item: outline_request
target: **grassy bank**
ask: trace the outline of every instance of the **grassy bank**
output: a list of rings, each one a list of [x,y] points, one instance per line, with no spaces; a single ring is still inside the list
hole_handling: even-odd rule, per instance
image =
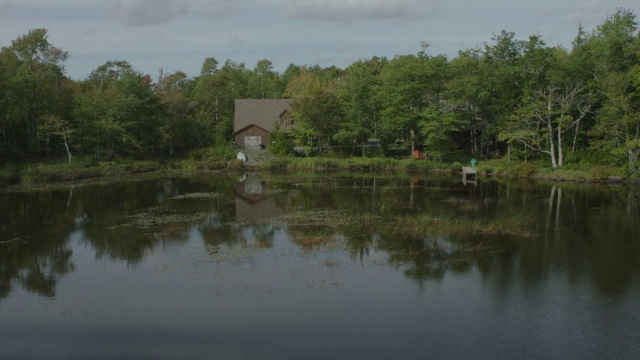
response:
[[[169,161],[144,161],[122,160],[106,162],[80,163],[69,165],[57,163],[39,163],[20,165],[6,165],[0,169],[0,185],[23,183],[48,183],[66,181],[73,181],[110,176],[124,176],[157,172],[176,173],[185,173],[211,171],[240,170],[247,167],[247,163],[231,158],[231,153],[219,154],[199,153],[184,159]],[[286,171],[333,171],[338,170],[392,173],[427,173],[431,172],[459,174],[463,164],[456,162],[450,163],[410,159],[372,158],[287,157],[273,159],[251,166],[252,169]],[[480,176],[498,176],[521,179],[544,179],[557,181],[595,182],[618,181],[639,181],[638,175],[631,175],[623,169],[611,166],[582,164],[568,164],[559,169],[548,168],[546,163],[533,161],[527,162],[515,161],[510,163],[503,159],[482,160],[476,167]]]
[[[186,172],[209,171],[225,169],[234,166],[233,162],[183,160],[169,163],[157,161],[123,161],[101,162],[90,165],[79,164],[70,166],[61,164],[40,163],[21,165],[8,165],[0,169],[0,185],[12,185],[21,183],[30,184],[37,184],[85,180],[106,177],[124,177],[133,175],[166,172]]]
[[[115,161],[111,162],[100,162],[96,164],[83,164],[69,165],[41,163],[25,165],[21,170],[19,176],[20,181],[26,183],[47,183],[65,181],[71,181],[110,176],[124,176],[136,174],[149,173],[159,171],[162,167],[161,163],[154,161]]]
[[[393,172],[415,173],[434,172],[460,174],[462,166],[469,166],[469,164],[462,164],[456,161],[451,163],[410,159],[370,158],[364,158],[282,157],[257,165],[257,169],[272,170],[285,170],[289,171],[300,170],[325,171],[338,170]],[[583,164],[568,164],[555,170],[547,166],[546,162],[536,161],[523,162],[519,161],[509,162],[503,159],[483,160],[476,167],[480,176],[500,176],[518,179],[543,179],[559,181],[578,181],[595,182],[631,180],[635,182],[639,179],[638,175],[633,176],[623,169],[614,166]]]
[[[623,168],[607,165],[597,165],[581,163],[579,164],[568,164],[556,169],[551,168],[547,162],[537,161],[524,162],[520,161],[509,162],[503,159],[497,159],[480,162],[477,166],[478,172],[482,175],[494,175],[520,179],[541,179],[557,181],[596,182],[619,181],[638,181],[640,178],[638,174],[632,174]]]
[[[447,164],[437,162],[421,161],[410,159],[372,158],[337,158],[315,157],[283,157],[267,161],[257,166],[259,169],[272,170],[316,170],[320,171],[341,170],[366,171],[397,172],[397,171],[414,172],[421,172],[440,171],[448,169]]]

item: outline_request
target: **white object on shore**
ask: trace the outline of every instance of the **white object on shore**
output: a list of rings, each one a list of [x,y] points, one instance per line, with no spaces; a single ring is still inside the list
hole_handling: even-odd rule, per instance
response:
[[[237,157],[237,159],[245,162],[248,161],[247,155],[246,154],[242,152],[238,152]]]

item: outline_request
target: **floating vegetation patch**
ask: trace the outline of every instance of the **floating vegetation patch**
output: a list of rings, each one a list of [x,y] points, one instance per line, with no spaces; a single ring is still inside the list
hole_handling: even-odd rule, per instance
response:
[[[217,263],[224,262],[241,263],[243,264],[250,263],[252,259],[265,249],[257,244],[241,244],[241,246],[231,247],[222,247],[218,245],[213,245],[207,244],[205,246],[209,257],[212,261]]]
[[[327,249],[332,249],[340,246],[340,240],[336,235],[335,230],[331,227],[323,225],[319,226],[315,225],[313,226],[295,226],[289,228],[289,233],[292,241],[307,250],[310,250],[318,248]]]
[[[525,220],[519,219],[492,221],[475,219],[434,216],[425,214],[418,216],[399,216],[395,218],[393,222],[388,223],[388,230],[400,236],[404,236],[416,238],[427,236],[478,235],[508,235],[526,237],[532,234],[528,230],[530,224]]]
[[[172,200],[181,199],[215,199],[221,198],[224,196],[222,194],[218,193],[211,192],[205,193],[198,192],[196,193],[189,193],[172,197],[168,198],[168,199]]]
[[[263,195],[275,195],[281,193],[288,192],[288,190],[286,189],[264,189],[262,192]]]
[[[300,210],[289,213],[282,216],[279,218],[285,221],[291,226],[322,226],[322,225],[334,227],[339,219],[347,216],[347,212],[338,210],[322,208],[310,210]]]
[[[493,237],[503,235],[518,237],[527,237],[531,235],[531,224],[525,219],[515,219],[496,220],[474,219],[462,217],[438,216],[428,214],[384,216],[365,212],[353,214],[345,211],[326,209],[314,209],[316,210],[295,211],[277,218],[289,224],[289,232],[294,242],[302,247],[311,249],[320,246],[337,246],[336,234],[343,233],[351,239],[362,238],[366,239],[379,235],[396,239],[418,239],[442,237],[447,238],[456,237],[456,246],[468,249],[479,250],[487,245],[476,241],[461,243],[469,236]]]
[[[153,207],[142,209],[125,216],[131,221],[120,226],[129,226],[148,229],[163,226],[169,224],[192,222],[202,220],[211,214],[206,213],[184,214],[178,214],[175,209],[164,206],[157,206]]]

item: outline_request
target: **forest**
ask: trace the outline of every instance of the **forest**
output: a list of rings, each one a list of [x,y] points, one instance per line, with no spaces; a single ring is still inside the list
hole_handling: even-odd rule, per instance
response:
[[[192,78],[181,71],[157,74],[157,78],[140,72],[125,60],[111,60],[93,70],[84,80],[76,81],[66,76],[64,65],[70,54],[48,42],[48,29],[33,29],[0,50],[0,162],[4,164],[55,161],[71,164],[75,161],[110,161],[116,159],[163,159],[186,156],[197,150],[231,146],[235,98],[291,98],[295,119],[299,125],[292,138],[297,145],[355,147],[373,139],[381,146],[376,156],[388,156],[392,144],[427,150],[439,159],[456,153],[481,159],[499,157],[517,161],[538,160],[555,170],[572,163],[616,165],[635,177],[640,171],[640,40],[637,17],[632,10],[618,9],[593,30],[578,28],[570,49],[549,45],[537,34],[519,40],[513,32],[501,31],[476,48],[460,50],[456,57],[429,54],[429,43],[423,42],[418,53],[360,60],[345,68],[290,64],[283,72],[275,71],[272,62],[263,58],[252,68],[229,59],[220,64],[215,57],[204,58],[200,74]]]

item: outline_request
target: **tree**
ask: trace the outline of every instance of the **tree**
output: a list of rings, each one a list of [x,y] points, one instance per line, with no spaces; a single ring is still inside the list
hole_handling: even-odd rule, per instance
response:
[[[249,98],[273,99],[277,99],[281,98],[284,91],[284,85],[278,73],[273,70],[273,65],[271,61],[262,58],[257,64],[255,68],[248,75],[248,92],[247,94]]]
[[[295,99],[292,104],[292,110],[294,118],[300,123],[303,128],[310,129],[313,133],[318,142],[318,147],[322,149],[324,139],[327,141],[337,132],[338,124],[343,116],[338,97],[334,90],[330,88],[315,88],[306,96]]]
[[[479,51],[475,50],[469,50],[460,53],[458,57],[452,60],[449,64],[450,77],[446,85],[445,94],[447,102],[452,109],[464,122],[459,125],[463,127],[456,130],[466,134],[468,139],[468,146],[471,153],[474,154],[481,152],[480,139],[486,128],[486,123],[480,115],[479,107],[480,101],[479,97],[481,77],[480,72],[481,63]]]
[[[5,73],[0,76],[2,83],[2,104],[0,108],[3,112],[0,118],[0,123],[3,133],[3,148],[26,153],[37,153],[43,150],[42,144],[38,140],[43,138],[39,133],[39,125],[42,118],[49,116],[67,117],[70,108],[70,81],[64,74],[63,62],[68,58],[68,53],[54,46],[49,43],[46,29],[34,29],[13,41],[10,47],[3,47],[0,53],[1,69]]]
[[[210,75],[214,75],[218,70],[218,61],[213,57],[209,57],[204,60],[204,61],[202,66],[200,75],[203,76]]]
[[[324,141],[328,143],[338,129],[339,123],[343,118],[343,113],[338,92],[337,80],[323,74],[323,70],[317,70],[312,71],[305,67],[300,69],[300,74],[292,78],[285,89],[284,96],[292,99],[292,111],[295,119],[301,126],[296,130],[299,140],[305,140],[307,136],[302,134],[310,134],[318,142],[320,149]]]
[[[202,143],[207,146],[228,144],[232,134],[235,105],[235,99],[247,97],[247,82],[248,72],[244,64],[227,60],[221,68],[212,74],[208,73],[202,75],[195,79],[194,87],[190,95],[195,104],[195,119],[199,127],[207,128],[207,135]]]
[[[630,76],[617,72],[612,73],[607,76],[604,85],[604,91],[606,95],[605,101],[597,116],[597,122],[591,131],[597,138],[593,140],[593,146],[601,152],[603,156],[612,156],[614,161],[621,163],[624,158],[629,170],[634,173],[640,172],[640,66],[636,66],[631,72]],[[633,92],[628,91],[630,86],[634,88]]]
[[[412,153],[415,147],[417,129],[420,118],[420,114],[427,104],[425,96],[426,83],[422,79],[423,71],[420,60],[416,55],[397,56],[390,61],[381,74],[382,84],[379,95],[382,105],[381,116],[382,130],[386,133],[394,134],[398,137],[409,138],[411,142]]]
[[[496,34],[492,37],[493,45],[485,44],[480,51],[480,64],[478,76],[477,89],[474,94],[475,108],[479,121],[480,143],[479,148],[481,156],[491,151],[498,152],[498,136],[501,130],[505,127],[505,123],[514,112],[523,94],[525,81],[523,77],[525,73],[521,67],[521,60],[526,42],[515,40],[515,33],[502,30],[500,34]]]
[[[419,123],[420,132],[424,139],[424,145],[435,157],[440,157],[452,151],[454,146],[453,140],[453,134],[464,128],[465,119],[460,116],[456,111],[443,111],[441,107],[435,103],[422,110],[422,117]]]
[[[46,135],[48,141],[50,135],[61,137],[65,149],[67,153],[67,165],[71,165],[71,158],[72,158],[70,145],[72,141],[72,137],[75,132],[70,121],[61,119],[54,115],[47,115],[42,118],[43,123],[41,127],[43,131]]]
[[[109,61],[92,72],[88,78],[80,87],[80,92],[75,96],[74,116],[78,124],[78,129],[83,136],[85,149],[93,148],[94,157],[112,159],[120,151],[123,155],[146,154],[153,153],[154,149],[160,146],[160,104],[157,95],[153,92],[149,77],[133,70],[130,64],[125,61]]]
[[[423,42],[423,50],[416,55],[398,56],[391,60],[381,73],[382,84],[379,95],[382,106],[381,116],[383,132],[396,134],[396,136],[410,139],[413,153],[419,135],[424,135],[419,131],[421,121],[425,121],[425,110],[431,107],[440,108],[448,78],[448,61],[444,55],[428,56],[425,51],[428,45]]]
[[[626,162],[630,171],[635,173],[639,171],[638,159],[640,155],[640,81],[638,77],[640,58],[640,36],[638,32],[638,25],[635,15],[630,10],[618,9],[615,13],[607,18],[585,42],[585,46],[596,57],[595,64],[594,78],[601,97],[601,105],[596,116],[596,121],[590,133],[593,137],[592,144],[602,157],[608,158],[619,163]]]
[[[386,59],[374,58],[367,61],[359,61],[353,64],[345,70],[344,84],[340,89],[339,93],[344,109],[344,119],[339,125],[339,131],[332,137],[336,142],[353,145],[359,143],[362,147],[362,156],[365,157],[364,144],[371,136],[378,140],[380,121],[380,113],[381,105],[376,95],[377,88],[380,84],[379,74],[386,63]]]
[[[271,133],[271,143],[268,148],[269,152],[278,156],[284,156],[290,154],[293,150],[294,146],[293,141],[289,134],[281,130],[277,123],[275,130]]]
[[[180,152],[184,152],[199,146],[204,146],[208,130],[206,126],[196,120],[195,102],[190,99],[189,95],[194,83],[184,72],[179,71],[168,75],[161,74],[156,87],[156,92],[160,99],[162,106],[164,118],[161,131],[162,139],[162,148],[168,147],[168,155],[172,156],[176,151]]]

